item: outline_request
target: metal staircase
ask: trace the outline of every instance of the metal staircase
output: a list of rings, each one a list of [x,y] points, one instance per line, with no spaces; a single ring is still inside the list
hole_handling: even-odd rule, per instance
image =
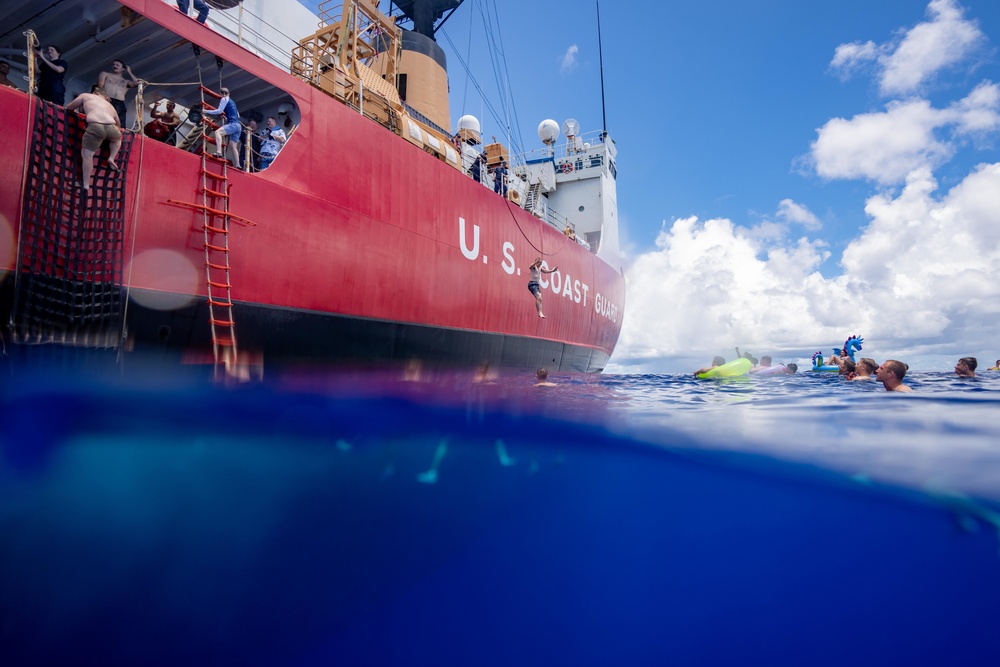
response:
[[[531,213],[535,214],[537,206],[540,200],[541,192],[541,182],[537,182],[530,185],[525,200],[524,209]]]

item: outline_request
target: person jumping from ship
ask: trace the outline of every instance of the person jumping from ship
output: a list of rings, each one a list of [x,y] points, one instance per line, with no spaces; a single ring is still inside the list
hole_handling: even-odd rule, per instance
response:
[[[542,258],[538,257],[529,267],[529,278],[528,289],[535,298],[537,314],[539,318],[545,318],[542,309],[542,301],[540,281],[540,277],[542,273],[550,274],[558,271],[558,267],[550,269],[542,268]]]
[[[94,93],[81,93],[66,108],[68,112],[82,109],[86,119],[87,127],[83,136],[81,154],[83,185],[84,191],[89,194],[94,163],[93,158],[105,140],[109,141],[110,151],[107,164],[112,171],[117,171],[118,167],[115,161],[122,142],[122,135],[119,127],[118,114],[105,95],[103,90],[99,86]]]
[[[221,90],[222,97],[217,108],[213,110],[205,110],[205,115],[216,116],[224,115],[226,122],[215,131],[216,150],[215,155],[220,158],[227,157],[233,165],[239,165],[238,150],[239,138],[242,131],[239,113],[235,104],[231,99],[229,89],[224,87]],[[226,155],[222,151],[223,143],[227,136],[226,147]]]

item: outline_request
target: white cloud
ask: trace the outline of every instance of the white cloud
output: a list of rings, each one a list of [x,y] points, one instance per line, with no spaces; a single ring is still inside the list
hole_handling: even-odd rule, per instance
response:
[[[836,49],[829,67],[844,78],[848,78],[870,63],[876,64],[879,74],[879,89],[886,96],[906,95],[916,92],[942,70],[958,65],[968,58],[986,39],[976,22],[964,19],[964,9],[954,0],[933,0],[926,6],[929,19],[902,33],[900,38],[880,45],[871,41],[841,44]]]
[[[893,102],[887,105],[886,111],[860,114],[850,119],[834,118],[817,130],[818,137],[811,147],[811,159],[819,176],[829,179],[866,179],[888,185],[902,183],[912,171],[937,167],[949,160],[956,150],[954,143],[938,137],[940,131],[951,129],[955,138],[970,136],[981,138],[1000,129],[1000,87],[990,82],[983,82],[966,97],[944,109],[934,109],[927,100],[916,99],[905,102]]]
[[[659,233],[656,250],[638,257],[626,273],[629,295],[621,338],[613,360],[615,367],[637,373],[636,364],[649,371],[680,371],[670,359],[707,359],[733,349],[735,345],[785,361],[807,362],[812,351],[829,349],[854,332],[865,336],[867,350],[876,358],[903,357],[928,352],[958,356],[995,349],[996,318],[1000,315],[1000,284],[993,278],[1000,273],[1000,163],[981,165],[947,193],[935,198],[937,185],[928,169],[913,172],[899,195],[878,194],[868,200],[865,210],[871,222],[842,254],[843,274],[825,279],[816,269],[829,254],[821,240],[761,242],[728,220],[679,219]]]
[[[858,42],[839,45],[835,51],[834,57],[830,64],[830,68],[838,72],[843,79],[847,79],[867,64],[876,61],[880,54],[880,49],[870,40],[864,43]]]
[[[684,354],[690,350],[725,350],[742,341],[749,345],[764,338],[765,329],[781,338],[787,333],[784,344],[795,344],[798,340],[799,320],[810,312],[809,294],[802,291],[803,282],[818,283],[812,274],[827,254],[821,249],[822,243],[802,239],[786,246],[761,244],[728,220],[715,219],[702,222],[692,217],[677,220],[657,237],[658,250],[638,257],[626,274],[629,291],[625,323],[615,360],[620,361],[629,357],[654,358]]]
[[[808,208],[787,198],[780,201],[777,217],[788,222],[802,225],[806,229],[812,231],[819,230],[822,226],[822,224],[816,215],[811,212]]]
[[[964,60],[984,37],[975,22],[964,20],[963,10],[955,0],[931,0],[927,10],[932,20],[917,25],[908,32],[895,50],[881,59],[883,70],[880,85],[882,92],[887,95],[911,93],[941,70],[954,65]]]
[[[819,129],[807,160],[823,179],[868,179],[881,187],[864,202],[868,223],[848,244],[839,259],[840,274],[827,278],[818,268],[832,256],[824,239],[807,236],[821,228],[821,222],[807,207],[790,198],[781,200],[774,217],[745,228],[725,219],[680,218],[662,229],[656,240],[657,249],[638,257],[625,272],[629,289],[622,334],[609,371],[679,372],[699,367],[718,354],[731,356],[735,346],[806,365],[812,353],[838,345],[851,333],[865,336],[865,353],[876,358],[925,359],[973,355],[996,358],[995,326],[1000,315],[1000,163],[980,164],[948,192],[940,192],[933,172],[969,141],[986,147],[1000,129],[1000,85],[984,80],[964,98],[938,108],[917,96],[888,102],[884,110],[831,119]],[[896,44],[853,43],[839,46],[830,68],[849,74],[873,62],[883,92],[911,94],[945,68],[961,63],[984,37],[974,22],[966,21],[955,0],[932,0],[928,7],[929,20],[902,34]],[[797,223],[808,234],[797,239],[788,232]]]
[[[564,54],[561,59],[560,71],[564,73],[571,71],[576,68],[578,62],[577,60],[579,49],[577,45],[573,43]]]
[[[991,82],[987,81],[982,83],[965,98],[959,102],[954,104],[950,108],[956,119],[957,130],[960,135],[982,135],[1000,129],[1000,86]]]
[[[850,119],[834,118],[818,129],[818,138],[812,145],[812,157],[817,173],[825,179],[850,179],[863,178],[886,184],[899,183],[913,170],[944,163],[953,154],[953,148],[935,138],[934,130],[946,123],[949,117],[929,104],[926,100],[890,103],[885,112],[860,114]]]

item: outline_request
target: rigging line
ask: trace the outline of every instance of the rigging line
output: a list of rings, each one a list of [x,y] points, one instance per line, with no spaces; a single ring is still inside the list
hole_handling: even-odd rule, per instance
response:
[[[492,17],[489,12],[489,4],[483,0],[487,10],[481,13],[483,18],[484,32],[488,43],[487,45],[490,56],[490,64],[493,71],[493,76],[497,89],[498,96],[501,101],[504,97],[504,92],[501,84],[502,78],[498,69],[497,59],[498,57],[497,53],[501,47],[496,43],[492,21]],[[500,121],[501,125],[506,126],[506,119]]]
[[[460,54],[458,54],[454,44],[449,35],[445,32],[444,34],[445,38],[451,46],[471,81],[473,85],[479,93],[481,98],[485,103],[494,119],[501,125],[502,119],[497,112],[490,101],[486,97],[485,93],[479,83],[471,73],[471,69],[466,61],[462,59]]]
[[[489,100],[478,81],[471,74],[471,69],[458,52],[447,31],[443,31],[444,37],[452,48],[453,52],[468,74],[474,86],[479,93],[481,101],[489,111],[491,117],[495,120],[498,125],[503,125],[503,118]],[[515,154],[519,156],[524,150],[520,148]]]
[[[472,74],[468,63],[462,59],[461,55],[447,31],[442,30],[443,35],[451,47],[453,52],[466,71],[480,95],[480,99],[489,110],[492,117],[500,126],[505,128],[509,131],[509,123],[506,113],[500,113],[487,97],[482,87]],[[504,92],[500,85],[504,78],[501,74],[498,67],[496,53],[499,49],[493,35],[493,30],[491,18],[487,13],[480,12],[483,19],[484,31],[487,42],[487,50],[490,55],[490,61],[499,96],[502,100],[505,96]],[[519,156],[524,153],[523,142],[520,143],[508,134],[514,156]]]
[[[127,318],[134,266],[136,240],[140,209],[139,205],[142,186],[143,165],[146,137],[140,137],[139,162],[136,177],[136,191],[133,202],[133,213],[132,240],[129,257],[129,273],[125,293],[125,302],[122,315],[120,341],[116,362],[121,363],[127,335]]]
[[[474,11],[470,11],[470,23],[468,33],[468,44],[466,58],[467,61],[471,61],[472,34],[472,30],[474,15]],[[469,85],[470,72],[469,68],[466,68],[466,80],[463,93],[463,97],[461,109],[464,116],[465,112]]]
[[[559,253],[569,240],[569,236],[561,235],[564,241],[556,251],[547,253],[534,245],[522,228],[520,223],[511,208],[512,204],[509,200],[505,198],[508,212],[522,236],[531,248],[543,256],[553,256]],[[543,226],[548,224],[545,220],[535,219]]]
[[[499,20],[497,15],[495,1],[491,5],[489,0],[483,0],[487,10],[483,16],[489,20],[487,29],[489,33],[490,40],[493,47],[490,51],[491,55],[491,63],[499,97],[503,104],[503,109],[501,126],[504,130],[508,143],[514,144],[510,135],[509,98],[509,86],[504,85],[507,81],[501,72],[500,61],[505,59],[502,42],[497,42],[496,35],[500,33]],[[523,152],[520,149],[514,152]],[[492,6],[493,12],[489,11]]]
[[[505,49],[503,49],[502,34],[500,27],[499,15],[497,13],[497,30],[501,44],[501,52],[504,74],[504,79],[508,84],[508,97],[512,115],[513,131],[508,127],[508,132],[516,133],[516,136],[510,134],[510,141],[520,152],[524,152],[524,142],[521,134],[522,128],[518,117],[517,106],[509,92],[509,84],[511,80]],[[494,4],[494,11],[496,14],[496,0],[493,0]]]
[[[21,188],[21,197],[26,192],[29,172],[34,118],[38,103],[34,93],[35,58],[33,49],[40,44],[33,30],[30,29],[23,33],[26,38],[28,57],[28,96],[25,143]],[[23,213],[21,223],[18,228],[17,255],[14,273],[14,292],[16,295],[20,281],[22,256],[20,238],[24,232]],[[10,316],[10,323],[13,324],[14,313],[12,309]]]
[[[511,80],[507,63],[505,51],[503,48],[502,33],[499,28],[499,17],[497,14],[497,31],[499,36],[501,49],[500,50],[503,65],[504,75],[504,79],[508,84],[508,92],[509,90],[509,83]],[[516,145],[521,152],[523,152],[523,139],[520,134],[520,126],[516,106],[513,101],[510,101],[510,105],[513,116],[513,120],[514,126],[518,135]],[[509,136],[511,131],[508,124],[508,133],[511,143],[515,145],[515,140],[513,136]],[[494,12],[496,14],[496,0],[493,0]]]
[[[153,86],[161,87],[184,86],[199,86],[199,81],[185,82],[150,82],[141,80],[139,81],[143,81],[147,88]]]
[[[257,37],[259,41],[282,51],[287,51],[291,48],[275,43],[270,39],[272,35],[277,35],[284,38],[294,46],[300,44],[298,40],[276,28],[274,25],[266,22],[263,16],[259,16],[244,7],[241,2],[241,12],[260,22],[264,26],[268,28],[269,34],[265,35],[246,26],[246,21],[241,22],[253,36]],[[219,16],[235,21],[228,14],[220,13]],[[220,19],[216,17],[215,22],[220,22]],[[244,43],[243,48],[249,48]],[[236,21],[238,28],[240,22]]]

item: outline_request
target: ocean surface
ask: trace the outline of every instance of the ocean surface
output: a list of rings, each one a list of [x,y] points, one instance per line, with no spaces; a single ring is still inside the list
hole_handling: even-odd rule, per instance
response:
[[[329,665],[1000,664],[1000,371],[962,380],[949,373],[911,373],[912,394],[887,394],[877,382],[847,382],[830,373],[698,381],[683,375],[551,375],[554,387],[535,387],[533,374],[398,369],[250,369],[250,379],[216,378],[206,365],[167,370],[142,363],[26,366],[7,359],[0,382],[0,652],[2,665],[82,664],[163,665],[194,664]]]

